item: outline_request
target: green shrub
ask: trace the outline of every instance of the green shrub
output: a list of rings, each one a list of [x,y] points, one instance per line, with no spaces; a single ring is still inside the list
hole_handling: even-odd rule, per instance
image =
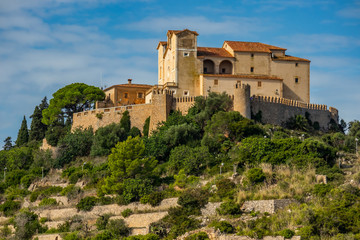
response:
[[[184,208],[188,213],[193,214],[200,214],[200,209],[205,206],[208,202],[209,195],[207,191],[200,189],[192,189],[184,191],[178,199],[178,204]]]
[[[217,191],[216,194],[221,198],[230,197],[230,198],[234,195],[235,189],[236,186],[234,182],[233,182],[229,179],[222,179],[216,182]]]
[[[144,180],[140,179],[125,179],[123,185],[124,189],[123,190],[123,197],[126,204],[127,204],[134,201],[139,201],[142,197],[151,193],[153,188],[151,181],[147,179]]]
[[[195,233],[185,238],[185,240],[208,240],[210,239],[206,232],[198,232],[200,233]]]
[[[26,175],[22,177],[20,181],[21,185],[25,188],[28,188],[33,181],[35,180],[36,176],[32,174],[28,174],[30,175]]]
[[[219,208],[216,209],[217,212],[222,215],[236,215],[241,214],[240,205],[233,202],[225,202],[221,204]]]
[[[58,204],[56,200],[52,198],[43,198],[39,204],[39,206],[54,206]]]
[[[47,229],[42,227],[38,219],[38,215],[28,211],[22,211],[16,215],[14,219],[14,223],[16,231],[15,232],[15,239],[31,239],[34,234],[37,233],[42,233],[46,231]]]
[[[110,240],[114,239],[112,233],[110,231],[106,230],[102,232],[97,234],[96,236],[91,239],[93,240]]]
[[[143,235],[139,235],[131,236],[123,238],[123,240],[158,240],[161,238],[158,235],[150,233],[151,234]]]
[[[292,238],[295,234],[295,232],[289,229],[285,229],[277,233],[280,234],[278,235],[285,237],[287,239],[288,239]]]
[[[111,232],[113,236],[117,238],[127,236],[130,234],[130,230],[123,219],[117,219],[113,220],[110,220],[108,224],[107,225],[107,230]]]
[[[21,203],[18,201],[8,200],[1,204],[0,207],[0,211],[2,211],[6,217],[11,216],[13,216],[15,212],[19,210],[21,206]]]
[[[62,196],[66,196],[67,198],[71,200],[71,199],[75,199],[81,192],[82,191],[80,187],[74,186],[76,185],[70,184],[72,185],[69,185],[63,189],[60,193]]]
[[[318,196],[321,197],[325,197],[325,195],[329,192],[330,192],[333,187],[331,185],[325,184],[315,184],[314,186],[313,193]]]
[[[67,233],[63,239],[66,240],[80,240],[82,239],[77,232],[73,232],[71,233]]]
[[[153,207],[158,206],[164,198],[164,194],[161,192],[153,192],[148,195],[146,195],[140,199],[140,202],[144,204],[148,203]]]
[[[105,215],[101,215],[96,221],[96,226],[98,230],[102,230],[106,229],[106,227],[108,223],[109,219],[111,215],[109,214],[103,214]]]
[[[125,218],[126,218],[134,213],[133,212],[131,209],[128,208],[126,209],[125,210],[121,212],[121,215]]]
[[[246,176],[250,184],[255,184],[263,182],[266,178],[266,177],[262,169],[260,168],[253,168],[247,171]]]
[[[216,228],[215,229],[215,230],[219,230],[221,233],[225,233],[230,234],[235,232],[235,229],[229,222],[225,221],[214,221],[208,226]]]
[[[82,198],[76,206],[76,207],[78,210],[79,211],[91,211],[96,204],[97,202],[97,198],[92,196],[87,196],[89,197]]]

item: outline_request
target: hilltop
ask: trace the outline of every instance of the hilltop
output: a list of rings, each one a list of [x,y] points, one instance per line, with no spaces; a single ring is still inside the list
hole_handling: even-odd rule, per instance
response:
[[[270,236],[281,238],[306,239],[359,239],[360,170],[359,159],[355,154],[355,139],[360,137],[360,123],[356,121],[349,123],[347,134],[344,123],[330,125],[328,132],[319,131],[309,118],[298,115],[288,120],[284,127],[261,123],[261,118],[247,119],[235,111],[229,111],[233,103],[227,94],[210,93],[207,98],[197,97],[186,115],[176,111],[171,112],[167,120],[159,124],[156,130],[149,133],[150,119],[146,119],[143,130],[132,126],[130,114],[124,112],[120,122],[99,128],[94,132],[92,128],[70,130],[71,125],[64,116],[48,125],[35,124],[35,110],[29,133],[25,124],[21,127],[15,147],[8,139],[4,150],[0,152],[0,158],[4,173],[0,187],[1,195],[1,238],[9,239],[97,239],[261,239]],[[45,151],[42,139],[45,135],[49,148]],[[45,100],[37,108],[44,110],[48,108]],[[278,201],[259,201],[255,200],[282,200]]]

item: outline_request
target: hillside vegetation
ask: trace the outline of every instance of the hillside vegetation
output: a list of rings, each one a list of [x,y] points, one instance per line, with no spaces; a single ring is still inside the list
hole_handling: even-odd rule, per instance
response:
[[[1,210],[3,217],[0,235],[3,239],[31,239],[35,234],[58,233],[66,240],[85,239],[103,240],[108,239],[173,239],[187,232],[204,227],[214,228],[225,234],[237,234],[259,239],[265,236],[283,236],[287,238],[297,235],[305,239],[360,239],[360,170],[359,160],[355,155],[355,138],[360,138],[360,121],[349,122],[347,134],[343,133],[347,125],[342,121],[341,126],[332,122],[328,133],[320,132],[307,117],[297,116],[283,124],[287,128],[261,124],[261,114],[257,116],[257,122],[244,118],[237,112],[230,111],[232,102],[226,94],[210,93],[209,98],[198,97],[186,115],[173,111],[166,122],[162,122],[155,131],[149,134],[149,118],[144,125],[144,129],[131,128],[131,120],[128,113],[124,113],[121,121],[99,129],[95,132],[91,129],[80,129],[70,132],[70,124],[65,115],[58,114],[49,125],[41,124],[41,111],[50,112],[45,98],[35,109],[29,133],[24,121],[15,147],[9,138],[5,140],[4,150],[0,151],[0,169],[4,169],[4,175],[0,176]],[[136,208],[124,207],[134,202],[151,205],[155,209],[164,199],[177,198],[178,205],[169,209],[165,217],[151,224],[150,233],[146,235],[130,236],[131,230],[124,220],[134,214],[145,213]],[[245,200],[263,200],[268,199],[295,199],[294,204],[273,214],[256,212],[245,213],[240,208]],[[41,211],[64,208],[58,200],[65,196],[71,206],[76,206],[78,214],[55,226],[49,227],[50,218],[40,217]],[[90,212],[96,207],[111,204],[124,206],[121,219],[107,214],[99,214],[93,229],[85,223],[82,213]],[[209,203],[219,203],[214,215],[205,217],[201,210]],[[57,147],[56,155],[50,150],[44,151],[39,149],[44,135],[49,144]],[[210,239],[205,232],[190,235],[185,239]],[[319,182],[318,175],[327,175],[327,185]]]

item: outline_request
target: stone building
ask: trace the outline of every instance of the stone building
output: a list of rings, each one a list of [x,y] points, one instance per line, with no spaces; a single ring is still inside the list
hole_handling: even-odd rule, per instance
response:
[[[158,87],[173,91],[175,97],[192,96],[205,96],[210,92],[226,92],[230,95],[234,95],[234,85],[237,83],[250,85],[251,89],[251,95],[277,97],[295,100],[302,102],[309,103],[310,99],[310,61],[306,59],[286,55],[286,49],[262,43],[256,42],[225,41],[221,48],[203,47],[197,46],[197,32],[186,29],[184,30],[169,30],[167,33],[167,41],[160,41],[157,47],[158,53]],[[147,97],[148,101],[151,97]]]
[[[120,106],[138,104],[145,104],[145,95],[148,90],[152,88],[152,85],[140,84],[133,84],[132,79],[128,79],[128,83],[124,84],[114,85],[110,87],[103,90],[106,97],[105,101],[101,102],[97,102],[96,108],[113,107]]]
[[[158,43],[158,84],[153,86],[141,84],[133,84],[130,78],[127,84],[115,85],[104,90],[107,97],[105,101],[96,103],[96,110],[88,111],[74,114],[72,128],[82,127],[86,128],[91,126],[94,130],[112,123],[120,121],[123,112],[129,111],[132,125],[142,129],[146,119],[150,116],[150,130],[155,129],[160,121],[165,121],[172,110],[180,110],[184,115],[193,104],[196,96],[206,96],[211,92],[226,92],[233,101],[233,110],[239,112],[245,117],[249,118],[261,112],[262,122],[278,125],[283,125],[288,119],[297,115],[310,116],[310,121],[317,122],[321,130],[328,130],[330,122],[338,122],[338,109],[317,104],[310,104],[310,60],[286,55],[286,49],[262,43],[252,42],[224,41],[222,48],[197,47],[197,40],[198,32],[186,30],[168,30],[167,35],[167,41]]]

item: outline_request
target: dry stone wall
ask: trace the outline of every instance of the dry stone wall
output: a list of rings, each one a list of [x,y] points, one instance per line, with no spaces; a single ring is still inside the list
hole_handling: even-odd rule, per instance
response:
[[[245,201],[241,208],[242,211],[247,212],[251,212],[251,211],[263,213],[267,212],[268,213],[272,214],[276,212],[277,210],[282,209],[289,205],[289,204],[296,203],[296,200],[290,199],[280,199],[276,200],[263,200]]]

